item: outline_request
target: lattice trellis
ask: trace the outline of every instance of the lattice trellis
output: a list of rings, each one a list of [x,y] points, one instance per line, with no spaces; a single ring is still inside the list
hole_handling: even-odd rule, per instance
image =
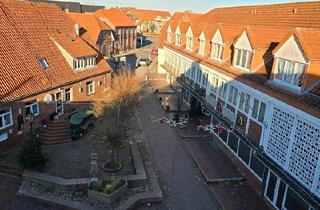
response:
[[[266,149],[266,153],[271,157],[276,160],[278,164],[282,165],[284,168],[290,140],[290,135],[292,131],[294,119],[294,116],[291,114],[283,111],[278,108],[274,107],[271,124],[270,127],[270,135],[269,133]]]
[[[298,119],[295,131],[294,139],[291,152],[290,153],[289,161],[288,170],[307,186],[307,187],[312,188],[312,186],[316,170],[320,155],[320,131],[312,125],[302,120]]]

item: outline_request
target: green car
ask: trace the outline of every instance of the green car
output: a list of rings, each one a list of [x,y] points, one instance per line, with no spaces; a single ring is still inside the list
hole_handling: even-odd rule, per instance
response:
[[[70,123],[70,127],[71,135],[72,139],[76,140],[80,138],[85,134],[87,130],[94,127],[94,119],[93,112],[90,110],[82,110],[84,111],[79,111],[79,112],[71,116],[69,121]]]

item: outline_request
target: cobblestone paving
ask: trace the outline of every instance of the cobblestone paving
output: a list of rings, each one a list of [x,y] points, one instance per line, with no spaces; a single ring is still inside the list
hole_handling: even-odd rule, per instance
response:
[[[137,207],[137,209],[162,209],[205,210],[209,209],[212,210],[219,209],[218,205],[211,194],[208,186],[194,163],[185,146],[182,140],[173,128],[166,126],[152,123],[150,119],[151,115],[156,117],[165,116],[156,97],[150,89],[144,93],[144,98],[138,110],[141,120],[147,143],[151,151],[152,160],[154,164],[157,175],[165,197],[162,203],[154,204],[147,204]]]

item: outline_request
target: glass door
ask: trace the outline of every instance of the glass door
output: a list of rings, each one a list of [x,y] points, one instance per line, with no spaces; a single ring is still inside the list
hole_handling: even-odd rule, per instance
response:
[[[62,96],[62,92],[60,91],[61,92],[56,92],[55,97],[56,95],[55,99],[56,107],[56,112],[58,116],[62,115],[64,113],[63,102]]]

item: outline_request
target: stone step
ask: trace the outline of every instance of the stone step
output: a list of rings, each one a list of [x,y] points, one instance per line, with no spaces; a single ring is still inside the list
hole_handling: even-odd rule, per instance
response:
[[[62,132],[50,133],[42,132],[44,133],[40,133],[40,138],[45,139],[55,138],[54,139],[58,138],[71,137],[70,133],[68,132]]]
[[[61,144],[68,143],[72,142],[72,141],[71,137],[67,138],[53,139],[43,139],[41,140],[42,144],[46,145],[50,145]]]
[[[3,176],[12,178],[17,179],[19,179],[19,181],[22,177],[23,170],[22,169],[18,169],[13,167],[2,165],[0,165],[0,175]]]

